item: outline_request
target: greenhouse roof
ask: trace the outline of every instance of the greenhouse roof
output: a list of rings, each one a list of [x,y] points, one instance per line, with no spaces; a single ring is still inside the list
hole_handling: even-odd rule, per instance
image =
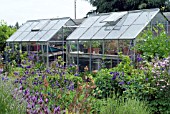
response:
[[[24,42],[33,41],[48,41],[53,38],[58,31],[64,26],[73,26],[76,24],[68,17],[64,17],[66,18],[47,19],[36,20],[32,20],[28,21],[19,28],[7,41],[8,42],[22,42],[26,41]]]
[[[89,17],[66,39],[68,40],[91,40],[110,39],[135,39],[140,32],[144,29],[159,12],[160,10],[157,8],[153,9],[148,9],[131,11],[115,12],[109,13],[99,14],[92,16]]]

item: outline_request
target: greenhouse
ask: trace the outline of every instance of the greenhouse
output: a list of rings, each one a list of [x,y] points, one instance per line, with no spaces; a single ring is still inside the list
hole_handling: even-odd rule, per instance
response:
[[[23,52],[25,51],[30,52],[31,52],[42,58],[43,62],[47,62],[47,66],[49,66],[49,62],[54,60],[55,59],[59,56],[62,56],[65,60],[65,51],[66,39],[69,34],[75,29],[75,23],[71,18],[67,17],[65,18],[48,19],[32,20],[28,21],[24,24],[7,40],[7,44],[12,47],[13,51],[16,47],[17,48]]]
[[[80,67],[79,68],[80,71],[84,71],[84,67],[91,71],[99,70],[101,67],[105,67],[109,68],[113,67],[120,61],[121,61],[119,56],[118,53],[121,52],[125,55],[129,55],[133,60],[135,60],[136,54],[135,50],[132,50],[140,33],[141,33],[148,28],[152,29],[159,23],[163,24],[167,32],[168,32],[168,22],[166,17],[161,13],[159,9],[155,8],[157,9],[148,9],[131,11],[115,12],[98,14],[91,16],[84,20],[82,24],[73,32],[68,36],[67,41],[67,64],[75,64]]]

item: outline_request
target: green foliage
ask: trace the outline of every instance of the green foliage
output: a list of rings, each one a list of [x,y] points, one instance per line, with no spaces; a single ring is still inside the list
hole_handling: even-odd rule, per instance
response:
[[[119,102],[119,103],[114,112],[116,113],[114,114],[148,114],[152,113],[150,112],[148,107],[146,103],[142,101],[140,101],[136,99],[125,99],[125,102],[124,99],[121,99]]]
[[[3,50],[4,49],[6,40],[16,31],[16,29],[8,26],[4,21],[0,21],[0,42],[1,40],[0,44],[0,48],[2,52]]]
[[[127,11],[131,10],[144,9],[155,8],[159,8],[163,11],[168,11],[170,10],[169,5],[170,7],[170,3],[169,0],[87,0],[85,1],[89,1],[91,4],[97,8],[96,11],[102,13],[117,11]]]
[[[95,48],[100,48],[98,47],[102,44],[101,43],[100,41],[92,41],[92,47]]]
[[[162,24],[158,24],[157,29],[155,26],[154,30],[156,34],[157,35],[154,35],[154,31],[153,33],[150,28],[144,31],[145,32],[141,34],[137,40],[137,42],[135,48],[138,52],[140,52],[144,58],[150,61],[152,57],[153,58],[156,57],[163,58],[168,57],[170,53],[170,49],[169,44],[170,46],[170,39],[168,35],[167,37],[167,35]]]
[[[93,103],[93,107],[95,107],[95,109],[98,114],[149,114],[151,113],[149,109],[148,104],[146,102],[137,100],[137,99],[126,98],[120,97],[122,98],[117,98],[113,96],[112,98],[102,99],[95,100],[94,105]]]

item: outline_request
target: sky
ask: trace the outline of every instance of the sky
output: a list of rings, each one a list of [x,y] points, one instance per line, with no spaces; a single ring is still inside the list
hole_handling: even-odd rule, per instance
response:
[[[65,17],[69,17],[74,18],[74,0],[0,0],[0,20],[4,20],[9,25],[15,25],[17,21],[19,24],[20,25],[24,23],[28,20],[45,19],[52,18]],[[76,16],[78,18],[76,19],[85,17],[88,11],[89,12],[91,10],[96,9],[90,5],[89,2],[88,2],[84,0],[77,0],[76,5]]]

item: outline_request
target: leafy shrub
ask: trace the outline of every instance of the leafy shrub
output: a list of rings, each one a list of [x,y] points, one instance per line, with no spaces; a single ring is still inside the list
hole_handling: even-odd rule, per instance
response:
[[[153,58],[157,56],[157,57],[162,58],[168,57],[170,53],[170,49],[169,44],[170,46],[170,41],[169,37],[166,33],[164,28],[162,24],[158,24],[157,29],[156,26],[153,30],[155,31],[153,32],[150,28],[145,31],[141,34],[139,38],[137,38],[137,42],[135,48],[137,51],[141,53],[144,58],[150,61]],[[153,34],[155,33],[156,35]]]

